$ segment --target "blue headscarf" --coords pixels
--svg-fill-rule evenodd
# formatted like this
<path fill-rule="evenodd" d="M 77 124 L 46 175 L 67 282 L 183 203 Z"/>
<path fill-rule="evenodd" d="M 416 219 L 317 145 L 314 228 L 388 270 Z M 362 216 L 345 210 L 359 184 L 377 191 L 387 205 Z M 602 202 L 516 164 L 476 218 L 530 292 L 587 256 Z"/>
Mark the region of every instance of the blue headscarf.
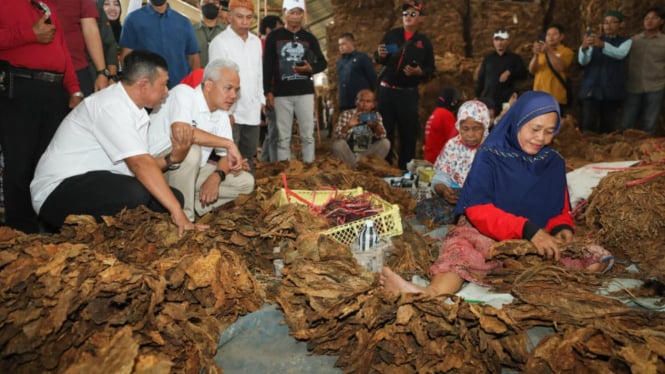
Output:
<path fill-rule="evenodd" d="M 526 218 L 540 227 L 544 228 L 549 220 L 563 211 L 566 186 L 565 161 L 557 152 L 548 146 L 542 147 L 536 155 L 529 155 L 521 149 L 517 136 L 520 129 L 533 118 L 551 112 L 557 113 L 557 122 L 555 134 L 559 131 L 561 124 L 559 106 L 555 99 L 547 93 L 539 91 L 530 91 L 523 94 L 494 128 L 477 153 L 465 183 L 456 207 L 456 214 L 463 214 L 466 209 L 477 205 L 492 204 L 509 213 Z"/>

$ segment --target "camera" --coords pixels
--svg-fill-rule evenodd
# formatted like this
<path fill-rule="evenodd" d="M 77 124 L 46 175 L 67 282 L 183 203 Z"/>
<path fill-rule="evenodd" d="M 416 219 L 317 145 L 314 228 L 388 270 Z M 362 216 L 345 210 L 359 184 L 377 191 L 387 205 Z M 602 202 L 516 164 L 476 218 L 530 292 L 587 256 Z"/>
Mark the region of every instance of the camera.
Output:
<path fill-rule="evenodd" d="M 295 65 L 299 67 L 305 66 L 305 62 L 301 60 L 301 61 L 296 62 L 296 64 Z"/>
<path fill-rule="evenodd" d="M 543 32 L 539 33 L 538 37 L 538 41 L 543 42 L 547 41 L 546 40 L 546 32 Z"/>
<path fill-rule="evenodd" d="M 359 123 L 375 123 L 377 120 L 377 113 L 375 112 L 366 112 L 368 113 L 363 113 L 359 114 L 358 119 Z"/>
<path fill-rule="evenodd" d="M 585 32 L 586 36 L 590 36 L 596 33 L 594 31 L 593 28 L 589 27 L 587 27 Z"/>

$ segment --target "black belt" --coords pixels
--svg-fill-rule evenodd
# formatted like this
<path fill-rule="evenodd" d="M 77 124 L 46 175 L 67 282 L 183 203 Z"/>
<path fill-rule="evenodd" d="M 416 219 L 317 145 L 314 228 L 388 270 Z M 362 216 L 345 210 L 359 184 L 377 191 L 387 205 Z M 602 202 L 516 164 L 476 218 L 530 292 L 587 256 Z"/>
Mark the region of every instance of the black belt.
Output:
<path fill-rule="evenodd" d="M 11 67 L 8 69 L 12 76 L 17 77 L 28 79 L 32 79 L 39 80 L 51 83 L 61 83 L 65 75 L 61 73 L 57 73 L 46 71 L 40 71 Z"/>
<path fill-rule="evenodd" d="M 393 85 L 385 81 L 380 81 L 380 86 L 383 87 L 399 90 L 414 90 L 417 88 L 415 87 L 403 86 L 399 86 Z"/>

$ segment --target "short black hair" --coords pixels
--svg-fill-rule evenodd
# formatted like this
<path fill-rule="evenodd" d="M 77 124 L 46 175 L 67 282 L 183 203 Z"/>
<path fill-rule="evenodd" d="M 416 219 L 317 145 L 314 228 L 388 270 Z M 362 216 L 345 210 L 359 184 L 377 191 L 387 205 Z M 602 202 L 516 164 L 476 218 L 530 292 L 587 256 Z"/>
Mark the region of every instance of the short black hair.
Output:
<path fill-rule="evenodd" d="M 343 38 L 347 39 L 353 42 L 355 42 L 355 38 L 353 34 L 349 32 L 347 32 L 340 35 L 340 39 Z"/>
<path fill-rule="evenodd" d="M 556 23 L 549 25 L 547 28 L 547 30 L 551 28 L 555 28 L 560 32 L 558 33 L 564 34 L 564 28 L 561 24 Z"/>
<path fill-rule="evenodd" d="M 138 81 L 138 80 L 146 78 L 153 84 L 158 75 L 158 69 L 160 68 L 167 72 L 168 68 L 166 60 L 158 54 L 145 50 L 134 50 L 124 57 L 124 64 L 121 79 L 123 83 L 132 84 Z"/>
<path fill-rule="evenodd" d="M 284 23 L 279 16 L 273 15 L 266 15 L 261 21 L 259 27 L 259 33 L 262 35 L 266 35 L 266 33 L 268 28 L 272 30 L 276 28 L 278 23 L 283 25 Z"/>
<path fill-rule="evenodd" d="M 644 13 L 643 12 L 642 19 L 646 17 L 649 13 L 653 12 L 660 18 L 665 20 L 665 9 L 661 7 L 656 6 L 648 8 Z"/>

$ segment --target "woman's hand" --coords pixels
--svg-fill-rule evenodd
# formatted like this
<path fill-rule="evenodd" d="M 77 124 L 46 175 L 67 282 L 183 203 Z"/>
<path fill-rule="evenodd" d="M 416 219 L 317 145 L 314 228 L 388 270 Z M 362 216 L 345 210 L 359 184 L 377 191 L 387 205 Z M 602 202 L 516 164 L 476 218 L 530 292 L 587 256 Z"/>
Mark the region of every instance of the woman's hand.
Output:
<path fill-rule="evenodd" d="M 531 241 L 537 249 L 539 255 L 547 259 L 553 259 L 558 261 L 560 258 L 560 252 L 559 245 L 556 238 L 550 235 L 542 229 L 539 229 L 536 233 L 532 238 Z"/>
<path fill-rule="evenodd" d="M 453 205 L 457 203 L 459 196 L 458 192 L 454 189 L 445 185 L 440 183 L 441 184 L 436 184 L 434 188 L 436 193 L 449 203 Z"/>
<path fill-rule="evenodd" d="M 568 243 L 572 241 L 573 237 L 573 233 L 571 230 L 565 229 L 563 230 L 558 232 L 555 236 L 555 238 L 559 240 L 562 243 Z"/>

